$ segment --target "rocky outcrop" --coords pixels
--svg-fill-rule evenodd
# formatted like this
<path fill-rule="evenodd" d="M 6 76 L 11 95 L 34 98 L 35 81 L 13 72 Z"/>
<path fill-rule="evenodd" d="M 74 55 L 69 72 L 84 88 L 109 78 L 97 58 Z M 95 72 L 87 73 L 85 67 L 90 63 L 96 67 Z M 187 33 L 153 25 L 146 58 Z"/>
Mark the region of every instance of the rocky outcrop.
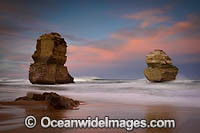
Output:
<path fill-rule="evenodd" d="M 169 81 L 177 79 L 176 78 L 177 73 L 178 75 L 178 69 L 177 67 L 173 65 L 171 60 L 164 51 L 156 49 L 155 51 L 154 49 L 154 53 L 149 53 L 146 57 L 146 62 L 148 66 L 145 70 L 144 73 L 145 77 L 150 81 L 155 82 Z"/>
<path fill-rule="evenodd" d="M 65 40 L 57 33 L 51 33 L 49 34 L 45 34 L 39 37 L 37 41 L 36 50 L 32 56 L 34 63 L 30 65 L 29 74 L 29 79 L 31 83 L 36 84 L 54 84 L 71 83 L 73 82 L 73 78 L 69 73 L 66 66 L 64 66 L 67 60 L 66 54 L 67 50 L 67 46 Z"/>
<path fill-rule="evenodd" d="M 30 101 L 47 101 L 47 103 L 55 109 L 73 109 L 79 105 L 80 103 L 79 101 L 64 97 L 52 92 L 48 93 L 46 92 L 42 94 L 30 93 L 28 93 L 27 96 L 17 98 L 15 101 L 21 101 L 19 100 Z"/>

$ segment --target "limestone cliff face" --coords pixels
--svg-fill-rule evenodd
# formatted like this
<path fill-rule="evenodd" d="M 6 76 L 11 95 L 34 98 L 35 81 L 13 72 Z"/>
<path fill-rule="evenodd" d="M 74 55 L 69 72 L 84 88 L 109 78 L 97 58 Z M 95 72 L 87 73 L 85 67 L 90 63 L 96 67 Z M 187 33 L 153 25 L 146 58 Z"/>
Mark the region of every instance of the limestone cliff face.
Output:
<path fill-rule="evenodd" d="M 73 78 L 69 73 L 67 69 L 68 68 L 63 65 L 66 63 L 67 59 L 66 55 L 67 51 L 66 49 L 67 47 L 65 40 L 57 33 L 52 33 L 48 34 L 45 34 L 39 37 L 37 41 L 36 50 L 32 56 L 34 63 L 30 65 L 29 74 L 29 79 L 31 83 L 36 84 L 54 84 L 67 83 L 71 83 L 73 82 Z"/>
<path fill-rule="evenodd" d="M 146 57 L 146 62 L 148 66 L 145 70 L 144 73 L 144 74 L 149 81 L 157 82 L 168 81 L 175 80 L 178 73 L 178 69 L 177 67 L 173 65 L 171 60 L 164 51 L 160 50 L 155 50 L 154 53 L 149 53 Z"/>

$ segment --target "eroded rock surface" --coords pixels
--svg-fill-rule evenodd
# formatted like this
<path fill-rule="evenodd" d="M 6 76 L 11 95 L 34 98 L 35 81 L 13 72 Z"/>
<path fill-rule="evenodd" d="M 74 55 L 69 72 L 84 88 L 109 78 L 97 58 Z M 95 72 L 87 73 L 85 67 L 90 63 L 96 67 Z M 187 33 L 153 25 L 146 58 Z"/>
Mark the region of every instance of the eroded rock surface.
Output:
<path fill-rule="evenodd" d="M 79 101 L 68 98 L 61 96 L 56 93 L 51 92 L 49 93 L 46 92 L 42 94 L 30 93 L 28 93 L 27 96 L 17 98 L 15 101 L 23 100 L 26 101 L 47 101 L 49 105 L 53 107 L 55 109 L 72 109 L 78 106 L 80 103 Z"/>
<path fill-rule="evenodd" d="M 144 73 L 145 77 L 150 81 L 155 82 L 169 81 L 177 79 L 176 78 L 177 73 L 178 75 L 178 68 L 172 64 L 172 62 L 168 55 L 165 52 L 161 50 L 156 50 L 152 53 L 149 53 L 146 57 L 146 62 L 148 66 L 145 70 Z"/>
<path fill-rule="evenodd" d="M 54 84 L 71 83 L 73 82 L 73 78 L 69 73 L 67 67 L 63 65 L 66 63 L 67 59 L 66 55 L 67 51 L 67 46 L 65 40 L 57 33 L 51 33 L 49 34 L 45 34 L 39 37 L 37 40 L 36 50 L 32 56 L 34 63 L 30 65 L 29 74 L 29 79 L 31 83 L 36 84 Z"/>

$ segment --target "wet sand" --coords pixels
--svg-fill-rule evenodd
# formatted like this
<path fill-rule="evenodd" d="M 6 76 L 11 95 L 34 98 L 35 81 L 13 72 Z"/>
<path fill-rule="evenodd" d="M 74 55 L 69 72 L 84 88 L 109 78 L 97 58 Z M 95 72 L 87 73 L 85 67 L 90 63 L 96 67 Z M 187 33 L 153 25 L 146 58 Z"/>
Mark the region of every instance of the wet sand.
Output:
<path fill-rule="evenodd" d="M 40 123 L 40 118 L 44 116 L 48 116 L 52 119 L 85 119 L 89 116 L 93 117 L 98 116 L 101 118 L 108 116 L 114 119 L 148 119 L 146 120 L 155 119 L 176 119 L 176 129 L 134 129 L 134 133 L 186 133 L 190 132 L 195 133 L 200 133 L 199 121 L 200 123 L 200 108 L 173 107 L 168 105 L 151 106 L 120 104 L 111 103 L 93 102 L 80 105 L 78 110 L 56 110 L 48 106 L 46 102 L 35 102 L 19 101 L 15 102 L 0 102 L 0 132 L 38 132 L 36 133 L 43 132 L 102 132 L 126 132 L 126 129 L 68 129 L 64 128 L 60 129 L 56 128 L 54 129 L 52 128 L 44 129 L 38 124 L 34 129 L 29 129 L 24 126 L 24 120 L 27 115 L 33 115 L 37 118 L 37 123 Z"/>

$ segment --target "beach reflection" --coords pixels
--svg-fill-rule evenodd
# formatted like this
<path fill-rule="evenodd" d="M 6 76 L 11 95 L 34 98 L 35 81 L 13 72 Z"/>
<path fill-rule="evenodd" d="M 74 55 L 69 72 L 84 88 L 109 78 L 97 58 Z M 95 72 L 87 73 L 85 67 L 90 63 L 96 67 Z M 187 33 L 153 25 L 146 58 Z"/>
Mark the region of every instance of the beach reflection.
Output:
<path fill-rule="evenodd" d="M 67 115 L 69 110 L 56 110 L 49 106 L 45 103 L 42 105 L 34 105 L 30 108 L 31 107 L 24 108 L 25 110 L 24 114 L 26 115 L 24 116 L 27 116 L 31 114 L 32 115 L 36 117 L 38 125 L 37 123 L 37 125 L 34 129 L 34 131 L 41 132 L 45 132 L 43 131 L 50 132 L 59 132 L 57 133 L 62 132 L 69 132 L 70 129 L 66 129 L 62 128 L 63 129 L 55 128 L 49 128 L 45 129 L 41 127 L 40 122 L 41 118 L 45 116 L 48 116 L 51 120 L 56 119 L 56 120 L 63 119 L 67 119 L 68 117 Z M 30 129 L 26 130 L 29 131 L 30 131 Z"/>
<path fill-rule="evenodd" d="M 155 120 L 171 119 L 176 119 L 176 113 L 173 107 L 167 105 L 165 106 L 152 107 L 152 106 L 147 108 L 147 111 L 145 115 L 145 118 L 148 122 L 149 124 L 150 120 L 156 119 Z M 147 128 L 146 131 L 146 133 L 171 133 L 176 129 L 172 128 Z"/>
<path fill-rule="evenodd" d="M 1 116 L 0 125 L 0 131 L 13 132 L 31 132 L 29 131 L 40 132 L 87 132 L 85 133 L 92 132 L 117 132 L 122 133 L 127 131 L 124 129 L 103 129 L 98 128 L 92 129 L 73 129 L 61 128 L 63 129 L 55 128 L 49 128 L 45 129 L 40 126 L 40 119 L 44 116 L 48 116 L 52 119 L 86 119 L 88 115 L 92 117 L 99 116 L 102 118 L 107 115 L 117 119 L 145 119 L 149 121 L 153 119 L 176 119 L 176 129 L 170 128 L 161 128 L 135 129 L 131 132 L 138 133 L 186 133 L 190 132 L 195 133 L 199 133 L 200 131 L 199 123 L 200 119 L 200 112 L 199 108 L 180 107 L 176 107 L 168 105 L 146 106 L 142 106 L 121 104 L 105 103 L 94 104 L 89 103 L 85 105 L 80 106 L 80 110 L 56 110 L 50 107 L 44 102 L 28 102 L 24 103 L 10 102 L 5 102 L 4 106 L 2 101 L 1 105 L 2 104 L 0 112 Z M 34 130 L 26 128 L 24 125 L 24 118 L 29 115 L 34 115 L 37 120 L 37 125 Z"/>

